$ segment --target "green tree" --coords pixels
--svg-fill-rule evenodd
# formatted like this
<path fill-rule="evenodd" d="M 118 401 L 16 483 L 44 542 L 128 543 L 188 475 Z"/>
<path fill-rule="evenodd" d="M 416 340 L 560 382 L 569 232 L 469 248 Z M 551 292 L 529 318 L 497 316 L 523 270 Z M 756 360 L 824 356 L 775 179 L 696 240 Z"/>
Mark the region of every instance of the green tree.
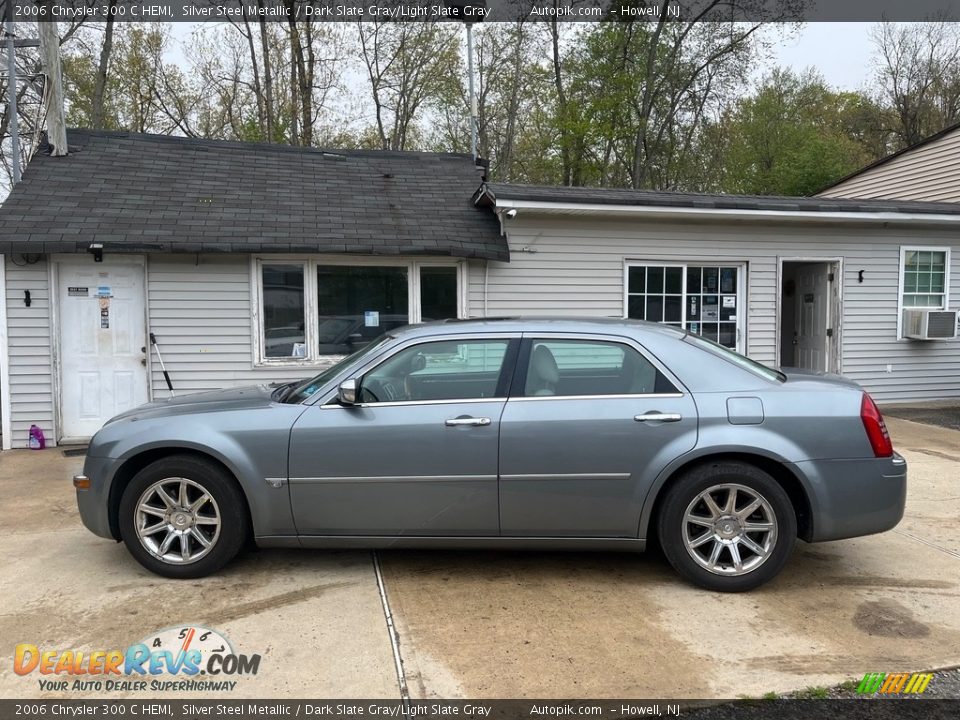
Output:
<path fill-rule="evenodd" d="M 752 194 L 809 195 L 831 182 L 869 162 L 872 158 L 858 134 L 857 122 L 863 111 L 864 98 L 858 93 L 832 91 L 817 73 L 810 71 L 800 74 L 785 69 L 777 69 L 765 77 L 754 94 L 739 101 L 713 131 L 713 143 L 724 146 L 724 172 L 720 187 L 727 192 Z"/>
<path fill-rule="evenodd" d="M 559 77 L 565 93 L 558 95 L 557 122 L 566 184 L 601 184 L 662 189 L 678 188 L 697 189 L 705 182 L 698 155 L 700 133 L 722 108 L 747 87 L 750 68 L 769 44 L 764 23 L 682 21 L 669 19 L 665 9 L 658 22 L 612 21 L 593 25 L 578 35 L 567 51 Z M 718 11 L 721 2 L 704 2 L 702 12 Z"/>
<path fill-rule="evenodd" d="M 872 37 L 877 51 L 875 59 L 875 85 L 878 101 L 889 109 L 888 117 L 892 121 L 888 128 L 896 137 L 898 148 L 914 144 L 948 126 L 960 122 L 960 26 L 952 22 L 882 23 L 873 28 Z"/>

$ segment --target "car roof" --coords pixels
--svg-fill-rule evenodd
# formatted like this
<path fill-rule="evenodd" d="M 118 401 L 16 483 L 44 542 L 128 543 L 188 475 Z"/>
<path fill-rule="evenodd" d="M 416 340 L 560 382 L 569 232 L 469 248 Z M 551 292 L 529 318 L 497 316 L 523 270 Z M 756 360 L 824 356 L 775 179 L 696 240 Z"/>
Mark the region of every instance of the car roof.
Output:
<path fill-rule="evenodd" d="M 646 321 L 618 318 L 590 318 L 566 316 L 516 316 L 510 317 L 442 320 L 407 326 L 389 331 L 391 336 L 409 338 L 473 333 L 520 332 L 534 333 L 538 332 L 591 334 L 631 335 L 653 333 L 678 339 L 687 333 L 679 328 Z"/>

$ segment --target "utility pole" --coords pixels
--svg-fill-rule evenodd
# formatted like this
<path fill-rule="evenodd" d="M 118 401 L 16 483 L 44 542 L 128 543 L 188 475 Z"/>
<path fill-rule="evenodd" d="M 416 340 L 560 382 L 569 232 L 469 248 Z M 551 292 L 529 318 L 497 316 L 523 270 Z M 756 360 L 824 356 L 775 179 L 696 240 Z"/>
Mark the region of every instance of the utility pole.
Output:
<path fill-rule="evenodd" d="M 61 67 L 57 23 L 52 21 L 38 22 L 42 60 L 45 75 L 44 94 L 47 108 L 46 119 L 48 142 L 51 147 L 51 156 L 64 156 L 68 154 Z M 10 0 L 6 0 L 10 6 Z"/>
<path fill-rule="evenodd" d="M 17 184 L 21 179 L 19 129 L 18 124 L 18 103 L 17 98 L 18 84 L 15 49 L 25 47 L 35 47 L 40 44 L 36 39 L 15 39 L 13 16 L 13 0 L 5 0 L 4 4 L 5 14 L 5 46 L 7 57 L 8 105 L 9 129 L 11 137 L 11 159 L 13 184 Z"/>
<path fill-rule="evenodd" d="M 471 154 L 474 160 L 478 160 L 478 112 L 474 81 L 474 58 L 473 25 L 483 20 L 487 11 L 486 4 L 487 0 L 443 0 L 443 4 L 450 12 L 452 16 L 463 21 L 466 29 L 467 39 L 467 56 L 469 107 L 471 142 Z"/>
<path fill-rule="evenodd" d="M 8 125 L 11 137 L 12 177 L 14 185 L 21 181 L 18 121 L 17 94 L 16 65 L 14 46 L 13 0 L 6 0 L 5 4 L 6 24 L 6 29 L 5 33 L 7 60 L 8 102 L 8 113 L 9 121 Z"/>
<path fill-rule="evenodd" d="M 473 23 L 465 23 L 467 38 L 468 68 L 468 87 L 470 110 L 471 146 L 471 153 L 475 162 L 478 156 L 478 114 L 474 83 L 474 66 Z"/>

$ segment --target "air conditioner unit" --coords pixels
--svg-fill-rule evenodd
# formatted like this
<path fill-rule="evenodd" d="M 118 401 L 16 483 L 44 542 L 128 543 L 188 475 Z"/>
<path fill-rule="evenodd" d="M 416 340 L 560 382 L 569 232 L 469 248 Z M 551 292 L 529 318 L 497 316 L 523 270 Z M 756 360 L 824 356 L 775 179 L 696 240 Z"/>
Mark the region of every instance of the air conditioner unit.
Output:
<path fill-rule="evenodd" d="M 904 309 L 903 314 L 903 337 L 921 340 L 932 340 L 953 339 L 957 337 L 957 310 Z"/>

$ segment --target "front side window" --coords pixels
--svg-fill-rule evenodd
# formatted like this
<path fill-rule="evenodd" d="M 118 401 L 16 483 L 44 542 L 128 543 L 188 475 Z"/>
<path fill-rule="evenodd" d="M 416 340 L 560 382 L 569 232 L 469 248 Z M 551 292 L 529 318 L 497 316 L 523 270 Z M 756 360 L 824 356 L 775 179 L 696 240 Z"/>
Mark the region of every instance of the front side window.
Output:
<path fill-rule="evenodd" d="M 586 340 L 544 340 L 532 340 L 522 395 L 529 397 L 550 396 L 577 396 L 676 393 L 677 389 L 650 361 L 634 349 L 620 343 Z"/>
<path fill-rule="evenodd" d="M 337 263 L 320 258 L 313 260 L 256 261 L 260 284 L 259 315 L 260 349 L 257 356 L 258 361 L 313 361 L 355 353 L 385 333 L 406 324 L 457 318 L 461 313 L 459 300 L 462 291 L 461 268 L 457 263 L 441 264 L 430 261 L 399 261 L 395 263 Z"/>
<path fill-rule="evenodd" d="M 360 382 L 360 401 L 366 403 L 480 399 L 496 397 L 508 345 L 508 340 L 484 340 L 452 340 L 418 344 L 398 352 L 364 375 Z"/>
<path fill-rule="evenodd" d="M 308 380 L 292 386 L 280 396 L 281 401 L 290 404 L 297 404 L 311 397 L 345 369 L 359 362 L 365 357 L 375 355 L 378 350 L 392 338 L 385 335 L 378 340 L 367 345 L 355 353 L 340 360 Z"/>
<path fill-rule="evenodd" d="M 904 249 L 902 264 L 903 281 L 902 292 L 902 307 L 909 308 L 946 309 L 947 252 L 943 250 L 929 250 L 921 248 Z"/>
<path fill-rule="evenodd" d="M 740 341 L 741 267 L 725 265 L 684 264 L 680 265 L 631 264 L 627 268 L 627 317 L 672 325 L 717 342 L 729 348 L 738 348 Z"/>

